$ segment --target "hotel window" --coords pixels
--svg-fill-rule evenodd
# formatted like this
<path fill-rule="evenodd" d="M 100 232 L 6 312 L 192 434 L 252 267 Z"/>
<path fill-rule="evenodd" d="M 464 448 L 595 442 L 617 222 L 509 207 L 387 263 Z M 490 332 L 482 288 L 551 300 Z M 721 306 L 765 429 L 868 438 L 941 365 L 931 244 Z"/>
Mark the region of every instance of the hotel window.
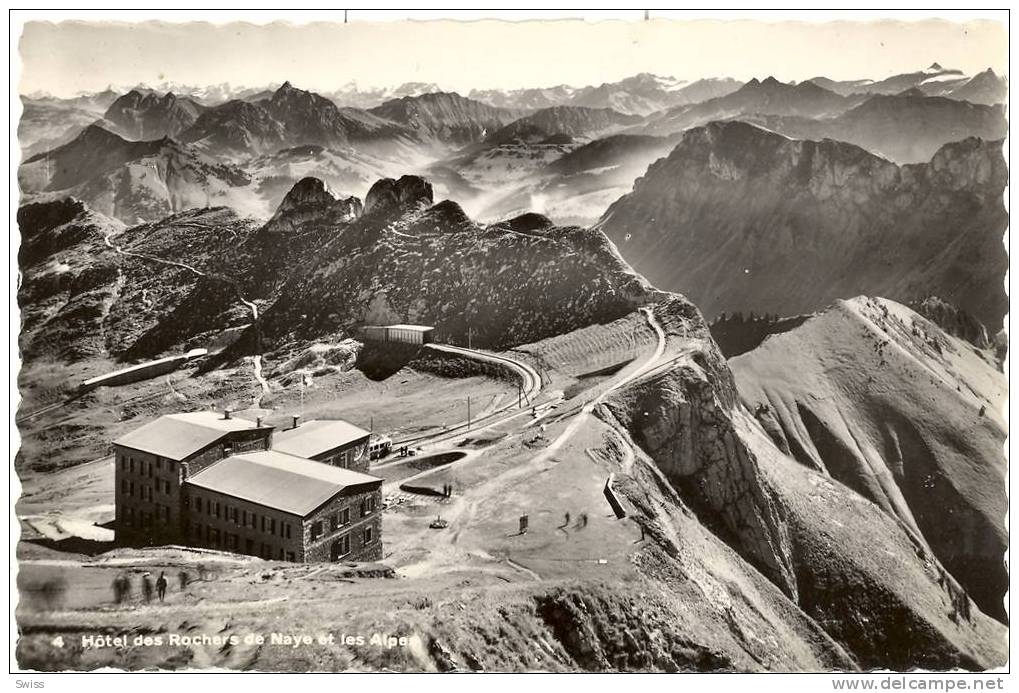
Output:
<path fill-rule="evenodd" d="M 312 524 L 311 529 L 311 540 L 315 540 L 319 538 L 322 534 L 323 530 L 323 526 L 321 521 L 317 521 Z"/>
<path fill-rule="evenodd" d="M 200 512 L 202 508 L 202 501 L 201 497 L 196 496 L 194 499 L 195 507 L 196 512 Z"/>
<path fill-rule="evenodd" d="M 346 555 L 350 552 L 350 538 L 349 534 L 345 534 L 334 541 L 331 552 L 331 560 L 335 561 Z"/>
<path fill-rule="evenodd" d="M 362 511 L 362 516 L 366 516 L 370 514 L 374 509 L 374 497 L 369 496 L 362 501 L 361 507 Z"/>
<path fill-rule="evenodd" d="M 246 527 L 248 526 L 248 513 L 246 510 L 242 511 L 242 525 Z"/>
<path fill-rule="evenodd" d="M 129 481 L 129 489 L 128 494 L 133 497 L 134 493 L 134 484 L 132 480 L 130 483 Z"/>
<path fill-rule="evenodd" d="M 266 531 L 266 517 L 263 515 L 261 518 L 261 531 L 264 532 Z"/>
<path fill-rule="evenodd" d="M 346 525 L 350 523 L 350 508 L 344 508 L 340 514 L 340 525 Z"/>
<path fill-rule="evenodd" d="M 291 526 L 289 523 L 285 523 L 285 538 L 289 539 L 290 537 L 291 539 Z"/>
<path fill-rule="evenodd" d="M 254 512 L 250 512 L 250 528 L 256 529 L 257 525 L 258 515 Z"/>
<path fill-rule="evenodd" d="M 132 457 L 128 457 L 129 466 L 129 470 L 132 474 L 135 470 L 134 461 Z"/>
<path fill-rule="evenodd" d="M 121 455 L 120 458 L 120 465 L 121 471 L 126 471 L 127 469 L 127 458 Z"/>
<path fill-rule="evenodd" d="M 219 519 L 221 515 L 220 512 L 220 502 L 216 500 L 215 505 L 215 513 L 214 513 L 216 518 Z"/>
<path fill-rule="evenodd" d="M 332 531 L 336 530 L 339 526 L 339 519 L 337 513 L 333 513 L 330 517 L 330 530 Z"/>
<path fill-rule="evenodd" d="M 367 527 L 364 531 L 364 544 L 367 545 L 371 543 L 373 539 L 373 527 Z"/>
<path fill-rule="evenodd" d="M 270 534 L 275 535 L 276 529 L 276 522 L 275 518 L 271 518 L 270 521 Z"/>
<path fill-rule="evenodd" d="M 128 483 L 126 480 L 122 480 L 121 483 L 121 493 L 123 494 L 127 494 L 128 492 Z"/>

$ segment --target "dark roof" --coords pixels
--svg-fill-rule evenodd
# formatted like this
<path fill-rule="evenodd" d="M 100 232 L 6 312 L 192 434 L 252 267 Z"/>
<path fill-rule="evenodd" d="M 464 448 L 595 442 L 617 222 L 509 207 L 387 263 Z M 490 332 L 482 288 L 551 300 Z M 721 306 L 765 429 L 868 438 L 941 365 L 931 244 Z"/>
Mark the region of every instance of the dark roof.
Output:
<path fill-rule="evenodd" d="M 156 420 L 124 435 L 114 441 L 115 445 L 124 446 L 175 460 L 181 460 L 216 442 L 232 432 L 253 429 L 257 427 L 255 422 L 237 418 L 225 419 L 221 413 L 208 411 L 175 414 L 162 416 Z"/>
<path fill-rule="evenodd" d="M 281 452 L 307 458 L 312 458 L 318 455 L 355 442 L 371 435 L 368 431 L 342 420 L 312 420 L 290 429 L 274 432 L 273 448 Z"/>
<path fill-rule="evenodd" d="M 272 450 L 247 453 L 232 456 L 218 462 L 189 478 L 187 483 L 196 487 L 223 494 L 304 517 L 348 487 L 366 485 L 382 485 L 379 478 Z"/>

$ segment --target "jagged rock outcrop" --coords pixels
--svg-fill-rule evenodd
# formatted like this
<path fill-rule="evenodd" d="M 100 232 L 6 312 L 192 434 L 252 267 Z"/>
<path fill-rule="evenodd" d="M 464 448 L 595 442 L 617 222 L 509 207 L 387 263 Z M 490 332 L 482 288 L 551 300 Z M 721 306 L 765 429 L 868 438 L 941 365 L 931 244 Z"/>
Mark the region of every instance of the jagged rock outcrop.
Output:
<path fill-rule="evenodd" d="M 338 197 L 327 184 L 318 178 L 307 177 L 297 182 L 285 197 L 266 226 L 267 232 L 296 231 L 308 220 L 321 218 L 325 214 L 329 214 L 339 221 L 350 221 L 361 214 L 363 206 L 360 200 L 353 196 L 345 198 Z"/>
<path fill-rule="evenodd" d="M 653 164 L 629 194 L 610 206 L 599 224 L 633 266 L 657 286 L 687 294 L 709 317 L 736 311 L 790 315 L 813 312 L 837 298 L 869 293 L 906 301 L 933 293 L 959 306 L 996 331 L 1008 307 L 1001 281 L 1008 263 L 1001 240 L 1008 222 L 1001 199 L 1007 177 L 999 143 L 970 139 L 944 146 L 928 164 L 899 167 L 852 145 L 830 141 L 799 141 L 740 122 L 725 122 L 689 130 L 668 157 Z"/>
<path fill-rule="evenodd" d="M 711 348 L 697 354 L 690 365 L 677 365 L 645 385 L 632 388 L 622 401 L 612 406 L 613 413 L 630 430 L 636 443 L 652 454 L 658 466 L 673 483 L 701 521 L 722 536 L 795 602 L 798 595 L 789 540 L 779 509 L 763 484 L 756 458 L 739 438 L 731 419 L 731 411 L 739 405 L 735 384 L 719 352 Z"/>
<path fill-rule="evenodd" d="M 366 196 L 364 206 L 364 213 L 367 214 L 413 206 L 430 205 L 433 200 L 432 185 L 419 176 L 403 176 L 397 180 L 387 178 L 377 181 L 371 188 Z"/>
<path fill-rule="evenodd" d="M 909 308 L 936 324 L 949 334 L 956 336 L 972 344 L 980 349 L 987 349 L 992 345 L 986 327 L 970 314 L 936 296 L 929 296 L 909 303 Z"/>

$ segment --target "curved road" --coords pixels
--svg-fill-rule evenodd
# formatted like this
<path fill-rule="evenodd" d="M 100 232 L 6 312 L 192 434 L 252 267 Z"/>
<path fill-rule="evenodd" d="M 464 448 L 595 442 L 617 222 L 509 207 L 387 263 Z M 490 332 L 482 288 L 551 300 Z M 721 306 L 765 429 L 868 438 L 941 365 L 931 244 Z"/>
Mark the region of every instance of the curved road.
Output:
<path fill-rule="evenodd" d="M 432 343 L 424 346 L 433 350 L 459 356 L 473 360 L 507 367 L 519 375 L 522 398 L 529 405 L 541 391 L 542 383 L 540 374 L 532 366 L 521 360 L 495 353 L 444 344 Z M 421 442 L 437 443 L 449 438 L 457 437 L 469 428 L 466 421 L 442 431 L 395 440 L 393 445 L 402 445 Z M 512 400 L 503 406 L 470 422 L 470 430 L 475 431 L 501 422 L 511 417 L 502 415 L 518 406 Z"/>
<path fill-rule="evenodd" d="M 613 392 L 645 374 L 656 367 L 666 348 L 666 337 L 664 331 L 650 308 L 640 308 L 650 326 L 655 331 L 658 343 L 654 352 L 639 368 L 627 374 L 614 382 L 606 388 L 596 397 L 584 405 L 565 430 L 533 461 L 543 462 L 553 456 L 576 432 L 581 426 L 585 424 L 596 407 L 600 404 Z"/>

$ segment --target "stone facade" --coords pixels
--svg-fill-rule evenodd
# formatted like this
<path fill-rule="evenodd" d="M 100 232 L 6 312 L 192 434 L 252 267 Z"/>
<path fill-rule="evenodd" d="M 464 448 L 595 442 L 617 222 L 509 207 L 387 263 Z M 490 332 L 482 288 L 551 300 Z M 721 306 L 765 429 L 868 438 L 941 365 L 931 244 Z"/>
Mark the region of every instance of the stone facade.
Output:
<path fill-rule="evenodd" d="M 381 527 L 381 481 L 347 488 L 305 517 L 188 484 L 188 478 L 233 454 L 271 449 L 272 428 L 264 427 L 227 433 L 219 440 L 179 461 L 115 444 L 115 465 L 117 540 L 125 544 L 181 544 L 251 555 L 266 559 L 299 562 L 352 561 L 374 561 L 382 558 Z M 364 473 L 368 472 L 368 436 L 315 457 L 315 461 Z"/>
<path fill-rule="evenodd" d="M 380 560 L 382 556 L 381 525 L 381 482 L 372 488 L 355 487 L 350 494 L 345 493 L 338 495 L 309 515 L 303 522 L 303 534 L 306 562 L 346 561 L 362 562 Z"/>
<path fill-rule="evenodd" d="M 120 445 L 115 445 L 115 497 L 118 541 L 127 544 L 153 544 L 184 543 L 186 539 L 183 533 L 184 515 L 181 488 L 188 477 L 233 454 L 271 448 L 272 430 L 269 426 L 226 433 L 221 439 L 181 460 L 174 460 Z"/>
<path fill-rule="evenodd" d="M 304 557 L 302 518 L 293 514 L 185 484 L 185 523 L 186 543 L 190 545 L 251 555 L 273 560 L 303 561 Z"/>
<path fill-rule="evenodd" d="M 364 437 L 311 458 L 316 461 L 362 473 L 368 473 L 369 465 L 368 445 L 370 436 L 366 434 Z"/>

